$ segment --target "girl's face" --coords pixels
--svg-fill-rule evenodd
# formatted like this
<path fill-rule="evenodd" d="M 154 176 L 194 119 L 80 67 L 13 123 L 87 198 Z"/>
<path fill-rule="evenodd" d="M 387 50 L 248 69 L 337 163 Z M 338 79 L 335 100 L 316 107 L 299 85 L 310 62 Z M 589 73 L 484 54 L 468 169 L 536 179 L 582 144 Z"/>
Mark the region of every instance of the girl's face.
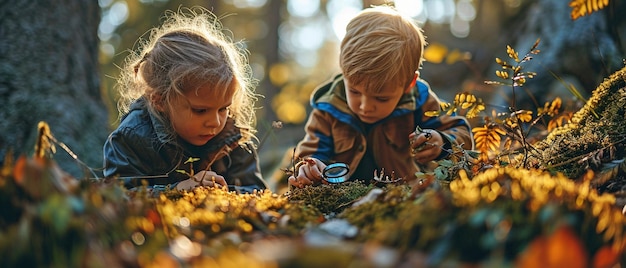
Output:
<path fill-rule="evenodd" d="M 229 113 L 229 107 L 232 103 L 232 95 L 226 94 L 213 94 L 214 88 L 207 86 L 202 86 L 196 91 L 192 90 L 184 94 L 184 97 L 175 98 L 170 109 L 167 109 L 167 114 L 176 133 L 184 140 L 196 146 L 200 146 L 205 144 L 223 130 Z"/>
<path fill-rule="evenodd" d="M 400 86 L 396 87 L 390 86 L 382 90 L 378 93 L 369 93 L 375 90 L 369 90 L 361 85 L 355 85 L 350 83 L 349 80 L 344 78 L 346 97 L 349 108 L 355 113 L 362 122 L 369 124 L 374 123 L 389 116 L 393 111 L 406 90 Z"/>

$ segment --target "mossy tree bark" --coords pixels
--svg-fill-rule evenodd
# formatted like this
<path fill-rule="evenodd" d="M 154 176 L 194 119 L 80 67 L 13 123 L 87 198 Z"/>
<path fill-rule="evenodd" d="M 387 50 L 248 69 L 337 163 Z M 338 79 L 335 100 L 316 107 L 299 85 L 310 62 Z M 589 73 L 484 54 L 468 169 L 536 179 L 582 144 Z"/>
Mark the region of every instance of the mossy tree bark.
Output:
<path fill-rule="evenodd" d="M 563 173 L 570 178 L 577 179 L 584 177 L 588 169 L 594 171 L 594 175 L 591 181 L 592 186 L 602 191 L 614 193 L 619 196 L 618 201 L 622 206 L 626 204 L 626 127 L 624 120 L 626 114 L 626 66 L 610 76 L 594 90 L 592 95 L 582 109 L 576 112 L 570 122 L 564 126 L 554 130 L 543 140 L 534 145 L 534 149 L 529 156 L 528 163 L 530 167 Z"/>
<path fill-rule="evenodd" d="M 97 1 L 82 0 L 76 1 L 67 0 L 55 1 L 38 0 L 34 1 L 18 1 L 0 0 L 0 119 L 0 159 L 4 159 L 11 150 L 14 156 L 32 153 L 35 143 L 38 121 L 45 121 L 50 125 L 52 133 L 59 141 L 65 143 L 81 160 L 91 167 L 100 167 L 102 163 L 102 145 L 108 133 L 107 113 L 100 96 L 100 82 L 98 68 L 98 44 L 97 30 L 100 19 L 100 9 Z M 70 156 L 57 146 L 57 152 L 54 156 L 60 167 L 75 176 L 84 176 L 83 170 Z"/>

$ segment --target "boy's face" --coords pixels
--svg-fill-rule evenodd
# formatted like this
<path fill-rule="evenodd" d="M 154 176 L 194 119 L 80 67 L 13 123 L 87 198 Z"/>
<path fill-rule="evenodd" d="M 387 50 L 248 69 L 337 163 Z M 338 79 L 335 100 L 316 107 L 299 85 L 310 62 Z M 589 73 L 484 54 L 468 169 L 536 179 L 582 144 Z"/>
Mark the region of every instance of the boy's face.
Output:
<path fill-rule="evenodd" d="M 192 90 L 185 93 L 183 97 L 176 98 L 171 108 L 166 110 L 175 131 L 182 139 L 196 146 L 200 146 L 205 144 L 223 130 L 229 113 L 228 109 L 232 102 L 232 95 L 226 96 L 218 96 L 224 94 L 213 94 L 214 89 L 207 86 L 203 86 L 196 91 Z"/>
<path fill-rule="evenodd" d="M 344 78 L 346 97 L 349 108 L 355 113 L 362 122 L 371 124 L 385 118 L 391 114 L 397 105 L 400 99 L 407 89 L 403 88 L 400 86 L 387 86 L 378 93 L 369 93 L 377 91 L 374 89 L 368 89 L 361 85 L 352 84 L 348 79 Z"/>

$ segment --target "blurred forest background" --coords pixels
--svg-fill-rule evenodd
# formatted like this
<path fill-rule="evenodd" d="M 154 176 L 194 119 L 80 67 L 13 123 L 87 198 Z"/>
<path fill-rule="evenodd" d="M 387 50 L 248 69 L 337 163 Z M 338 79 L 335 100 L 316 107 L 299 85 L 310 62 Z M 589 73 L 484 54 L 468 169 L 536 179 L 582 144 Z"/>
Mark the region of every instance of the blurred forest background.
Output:
<path fill-rule="evenodd" d="M 65 143 L 85 165 L 77 165 L 71 154 L 56 152 L 63 169 L 78 177 L 84 176 L 84 167 L 89 166 L 97 173 L 102 164 L 102 143 L 118 123 L 117 96 L 113 89 L 118 71 L 128 50 L 134 48 L 137 40 L 151 28 L 158 25 L 165 10 L 176 10 L 180 7 L 202 6 L 214 12 L 236 41 L 242 40 L 249 51 L 249 60 L 259 84 L 256 92 L 264 96 L 258 103 L 258 136 L 263 142 L 260 148 L 262 168 L 266 177 L 279 167 L 282 156 L 303 136 L 303 125 L 307 116 L 309 95 L 315 87 L 338 72 L 338 47 L 348 20 L 364 7 L 387 2 L 372 0 L 189 0 L 119 0 L 79 1 L 61 0 L 53 4 L 43 0 L 17 2 L 0 0 L 0 115 L 3 119 L 0 128 L 0 156 L 31 152 L 35 142 L 37 121 L 47 121 L 58 140 Z M 492 106 L 486 109 L 506 109 L 508 95 L 506 89 L 485 85 L 484 80 L 495 80 L 494 72 L 499 68 L 493 59 L 506 57 L 506 44 L 523 54 L 540 38 L 540 52 L 525 69 L 539 74 L 524 87 L 528 94 L 519 97 L 518 104 L 534 107 L 561 95 L 565 105 L 574 105 L 574 97 L 567 89 L 571 86 L 587 95 L 609 74 L 621 68 L 626 54 L 626 5 L 623 0 L 611 0 L 607 8 L 575 20 L 570 17 L 570 1 L 556 0 L 397 0 L 393 3 L 421 23 L 428 41 L 424 64 L 421 75 L 443 99 L 451 100 L 457 92 L 471 92 L 481 97 Z M 283 121 L 283 128 L 272 128 L 272 121 Z"/>

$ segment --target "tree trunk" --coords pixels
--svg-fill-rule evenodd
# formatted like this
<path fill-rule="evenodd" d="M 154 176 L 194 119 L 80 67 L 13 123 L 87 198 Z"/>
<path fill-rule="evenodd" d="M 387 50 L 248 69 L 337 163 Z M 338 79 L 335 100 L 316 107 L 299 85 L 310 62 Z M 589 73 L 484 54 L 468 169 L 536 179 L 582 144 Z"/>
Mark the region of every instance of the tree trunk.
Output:
<path fill-rule="evenodd" d="M 42 0 L 28 1 L 18 1 L 0 0 L 0 119 L 0 159 L 4 160 L 8 152 L 13 151 L 13 156 L 32 153 L 35 145 L 37 122 L 46 121 L 57 140 L 64 143 L 77 155 L 78 159 L 94 169 L 102 166 L 102 145 L 108 133 L 107 126 L 107 113 L 100 95 L 97 30 L 100 19 L 100 9 L 97 1 L 84 0 L 74 1 L 69 0 L 53 1 Z M 93 174 L 82 173 L 86 170 L 57 145 L 54 157 L 62 169 L 79 178 Z"/>
<path fill-rule="evenodd" d="M 610 74 L 618 70 L 622 67 L 623 52 L 620 47 L 621 42 L 619 32 L 626 33 L 626 28 L 619 29 L 619 25 L 625 23 L 623 17 L 614 19 L 611 24 L 607 23 L 607 15 L 622 7 L 616 6 L 607 8 L 572 21 L 570 15 L 571 9 L 566 1 L 550 0 L 528 1 L 528 6 L 521 9 L 522 13 L 515 16 L 507 23 L 512 29 L 506 35 L 510 37 L 510 45 L 518 52 L 520 57 L 527 53 L 537 39 L 541 39 L 538 48 L 541 52 L 523 66 L 525 71 L 530 71 L 538 73 L 533 79 L 529 79 L 524 87 L 525 91 L 516 92 L 516 104 L 517 108 L 533 110 L 537 106 L 541 107 L 545 102 L 550 101 L 559 96 L 566 101 L 574 96 L 567 90 L 566 85 L 571 84 L 586 97 Z M 511 104 L 511 100 L 496 96 L 497 99 L 490 102 L 495 105 L 505 107 Z M 500 57 L 508 62 L 513 63 L 506 55 L 504 46 L 499 53 Z M 489 71 L 492 75 L 500 67 L 494 63 L 493 67 Z M 510 88 L 505 88 L 507 93 L 511 92 Z"/>

